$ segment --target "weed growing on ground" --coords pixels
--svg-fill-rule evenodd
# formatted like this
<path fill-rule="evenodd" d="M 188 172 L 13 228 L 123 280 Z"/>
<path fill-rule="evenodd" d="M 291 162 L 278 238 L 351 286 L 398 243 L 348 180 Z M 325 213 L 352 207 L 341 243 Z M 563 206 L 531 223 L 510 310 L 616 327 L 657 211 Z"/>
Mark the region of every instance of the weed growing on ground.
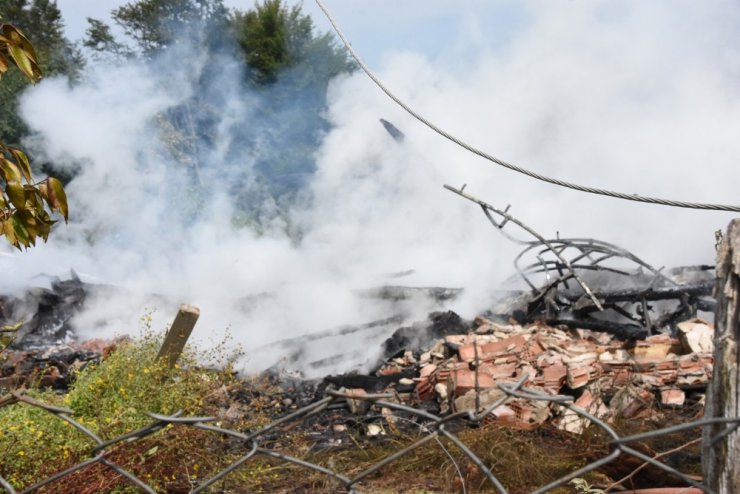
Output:
<path fill-rule="evenodd" d="M 77 375 L 67 394 L 61 395 L 51 391 L 28 390 L 28 396 L 48 404 L 68 408 L 74 411 L 73 418 L 105 440 L 142 427 L 152 422 L 146 411 L 168 415 L 180 411 L 185 415 L 198 415 L 208 411 L 208 397 L 234 380 L 231 371 L 215 371 L 199 367 L 199 362 L 212 360 L 224 351 L 223 346 L 203 353 L 188 347 L 173 369 L 155 359 L 164 335 L 150 330 L 148 318 L 144 318 L 144 328 L 139 339 L 121 341 L 114 352 L 99 364 L 89 366 Z M 3 453 L 0 463 L 0 474 L 16 487 L 21 489 L 86 458 L 94 445 L 90 439 L 68 423 L 44 410 L 21 403 L 0 408 L 0 449 Z M 129 457 L 139 464 L 150 463 L 146 468 L 161 475 L 154 484 L 177 481 L 186 483 L 197 478 L 199 467 L 197 453 L 190 455 L 184 466 L 185 480 L 171 468 L 166 472 L 153 463 L 171 461 L 171 456 L 162 451 L 182 456 L 188 448 L 194 448 L 203 442 L 203 432 L 188 428 L 170 428 L 128 446 L 124 460 L 130 464 Z M 179 446 L 174 447 L 164 438 L 168 435 L 177 435 Z M 107 468 L 98 466 L 104 478 L 117 477 Z M 154 478 L 151 472 L 144 476 Z"/>

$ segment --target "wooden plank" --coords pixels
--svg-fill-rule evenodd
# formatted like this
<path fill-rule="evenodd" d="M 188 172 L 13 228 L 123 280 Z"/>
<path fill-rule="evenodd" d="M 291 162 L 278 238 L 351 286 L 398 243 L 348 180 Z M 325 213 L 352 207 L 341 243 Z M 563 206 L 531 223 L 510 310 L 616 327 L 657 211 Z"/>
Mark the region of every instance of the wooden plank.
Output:
<path fill-rule="evenodd" d="M 167 365 L 171 368 L 176 364 L 197 321 L 200 313 L 199 309 L 190 305 L 184 304 L 180 306 L 178 313 L 166 335 L 163 343 L 157 356 L 157 360 L 163 359 L 167 359 Z"/>
<path fill-rule="evenodd" d="M 717 306 L 715 317 L 714 352 L 714 366 L 713 377 L 708 389 L 705 418 L 721 417 L 736 418 L 740 416 L 740 400 L 738 394 L 738 365 L 740 358 L 738 354 L 738 343 L 740 339 L 740 242 L 740 219 L 735 219 L 730 224 L 718 251 L 716 292 Z M 732 494 L 740 492 L 740 432 L 736 429 L 724 438 L 713 443 L 713 438 L 727 429 L 730 424 L 718 424 L 704 429 L 703 446 L 703 476 L 709 489 L 718 494 Z"/>

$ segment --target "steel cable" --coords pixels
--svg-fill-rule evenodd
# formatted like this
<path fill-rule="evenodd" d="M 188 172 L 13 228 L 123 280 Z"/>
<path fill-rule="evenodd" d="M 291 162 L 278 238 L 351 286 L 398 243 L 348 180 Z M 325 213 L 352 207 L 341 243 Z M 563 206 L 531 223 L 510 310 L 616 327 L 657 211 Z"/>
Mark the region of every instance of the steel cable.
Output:
<path fill-rule="evenodd" d="M 438 134 L 468 151 L 495 164 L 537 180 L 578 191 L 632 201 L 653 204 L 701 210 L 709 210 L 731 212 L 740 212 L 740 206 L 708 203 L 698 203 L 630 194 L 581 185 L 540 174 L 497 158 L 486 152 L 467 143 L 461 139 L 454 136 L 428 120 L 412 108 L 388 89 L 383 83 L 368 67 L 352 47 L 350 43 L 322 0 L 315 1 L 325 15 L 351 56 L 363 71 L 386 95 L 417 120 Z"/>

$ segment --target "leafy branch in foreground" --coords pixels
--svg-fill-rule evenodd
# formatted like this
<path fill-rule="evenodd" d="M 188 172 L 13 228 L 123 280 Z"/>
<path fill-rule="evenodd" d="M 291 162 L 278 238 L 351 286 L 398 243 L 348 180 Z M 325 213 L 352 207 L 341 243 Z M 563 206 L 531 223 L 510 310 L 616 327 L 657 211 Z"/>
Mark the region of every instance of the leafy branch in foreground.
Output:
<path fill-rule="evenodd" d="M 52 226 L 56 221 L 51 218 L 51 212 L 59 212 L 66 222 L 68 218 L 68 205 L 64 188 L 58 179 L 50 177 L 35 183 L 28 157 L 22 150 L 7 146 L 0 141 L 0 185 L 3 189 L 0 193 L 0 235 L 4 235 L 9 242 L 18 249 L 35 245 L 36 239 L 41 238 L 46 242 Z M 18 28 L 10 24 L 0 23 L 0 79 L 14 64 L 31 82 L 35 82 L 41 78 L 41 72 L 33 46 Z"/>

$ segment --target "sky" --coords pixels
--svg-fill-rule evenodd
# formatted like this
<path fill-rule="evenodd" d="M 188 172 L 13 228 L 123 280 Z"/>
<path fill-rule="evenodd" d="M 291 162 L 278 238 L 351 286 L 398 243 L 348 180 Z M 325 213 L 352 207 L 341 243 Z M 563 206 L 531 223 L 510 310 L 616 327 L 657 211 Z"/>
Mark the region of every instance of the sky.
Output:
<path fill-rule="evenodd" d="M 446 44 L 454 42 L 458 32 L 476 33 L 489 39 L 501 41 L 517 30 L 524 21 L 524 10 L 513 0 L 496 1 L 476 0 L 464 0 L 453 2 L 442 0 L 417 1 L 375 0 L 327 1 L 326 5 L 351 37 L 353 44 L 371 64 L 379 62 L 385 54 L 405 50 L 419 51 L 434 56 L 444 52 Z M 65 20 L 67 36 L 74 41 L 84 37 L 88 17 L 110 21 L 110 11 L 128 2 L 117 0 L 56 0 Z M 331 30 L 329 22 L 313 0 L 298 1 L 288 0 L 287 5 L 301 5 L 304 12 L 310 15 L 319 31 L 324 32 Z M 253 1 L 227 0 L 223 3 L 230 8 L 246 10 L 254 5 Z"/>
<path fill-rule="evenodd" d="M 73 267 L 88 280 L 127 288 L 126 298 L 104 298 L 76 321 L 86 336 L 126 331 L 155 293 L 202 308 L 203 339 L 232 327 L 236 340 L 250 348 L 348 323 L 363 323 L 389 316 L 395 308 L 355 297 L 359 290 L 384 284 L 465 287 L 465 296 L 448 307 L 469 318 L 490 307 L 492 294 L 513 273 L 512 260 L 520 249 L 491 228 L 478 208 L 443 189 L 443 184 L 467 185 L 466 191 L 510 212 L 546 237 L 589 237 L 623 246 L 656 267 L 714 263 L 714 231 L 724 228 L 734 215 L 638 204 L 580 193 L 537 182 L 495 166 L 439 137 L 394 104 L 360 71 L 330 84 L 326 117 L 331 126 L 315 156 L 317 171 L 310 184 L 312 206 L 293 211 L 291 220 L 306 231 L 299 246 L 276 229 L 260 236 L 243 230 L 227 235 L 230 197 L 216 196 L 204 214 L 208 221 L 184 226 L 170 220 L 173 204 L 165 192 L 178 187 L 174 170 L 166 160 L 141 162 L 142 150 L 158 149 L 152 125 L 159 114 L 186 98 L 197 75 L 213 69 L 194 45 L 190 54 L 157 65 L 157 71 L 135 64 L 97 69 L 77 88 L 50 78 L 28 92 L 21 113 L 38 138 L 34 152 L 57 163 L 86 163 L 68 190 L 75 221 L 54 231 L 49 243 L 24 253 L 0 256 L 1 285 L 18 284 L 41 273 L 63 275 Z M 730 0 L 697 3 L 689 0 L 507 1 L 325 1 L 359 53 L 389 88 L 423 115 L 460 138 L 500 158 L 560 179 L 624 192 L 693 201 L 740 204 L 737 159 L 740 154 L 740 4 Z M 206 162 L 215 166 L 215 177 L 229 169 L 223 153 L 256 105 L 270 103 L 237 88 L 233 63 L 220 61 L 213 105 L 222 109 L 223 125 Z M 59 1 L 73 40 L 82 33 L 84 16 L 101 16 L 112 7 L 101 1 Z M 407 136 L 403 143 L 394 143 L 377 119 L 388 119 Z M 330 29 L 312 1 L 303 3 L 320 30 Z M 418 300 L 408 317 L 424 317 L 430 306 Z M 248 167 L 258 148 L 244 150 L 237 165 Z M 389 275 L 412 269 L 415 274 L 400 281 Z M 378 343 L 357 340 L 352 343 L 369 349 Z M 509 234 L 528 239 L 509 225 Z M 171 305 L 159 313 L 171 318 Z"/>

